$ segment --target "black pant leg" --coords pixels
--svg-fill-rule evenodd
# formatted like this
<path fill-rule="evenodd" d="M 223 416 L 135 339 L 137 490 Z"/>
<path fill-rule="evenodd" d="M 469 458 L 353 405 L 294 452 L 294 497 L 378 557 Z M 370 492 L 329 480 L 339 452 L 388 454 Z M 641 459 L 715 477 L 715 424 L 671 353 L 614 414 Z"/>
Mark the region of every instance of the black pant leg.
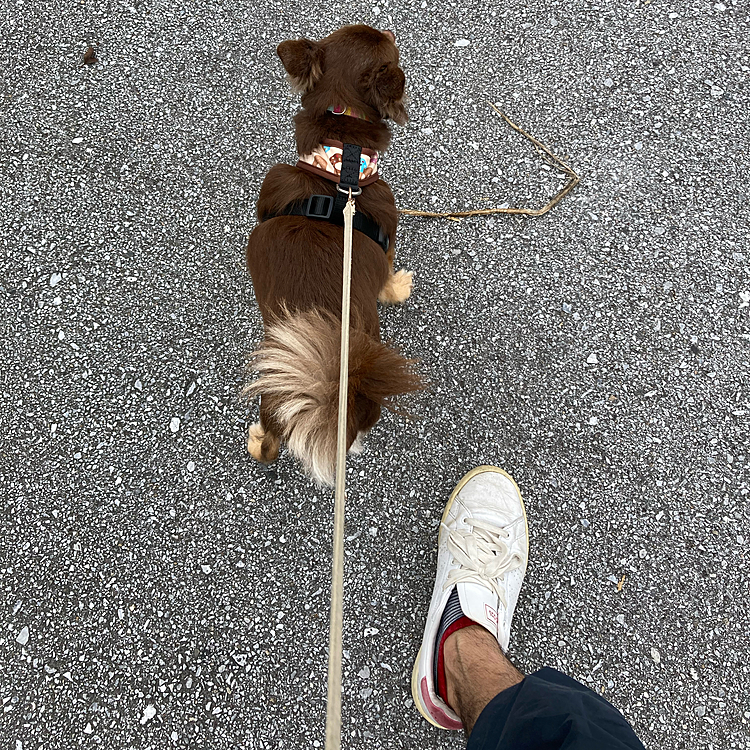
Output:
<path fill-rule="evenodd" d="M 545 668 L 525 678 L 521 683 L 498 694 L 485 708 L 480 715 L 468 742 L 467 750 L 644 750 L 643 746 L 624 717 L 605 699 L 571 678 L 551 668 Z"/>

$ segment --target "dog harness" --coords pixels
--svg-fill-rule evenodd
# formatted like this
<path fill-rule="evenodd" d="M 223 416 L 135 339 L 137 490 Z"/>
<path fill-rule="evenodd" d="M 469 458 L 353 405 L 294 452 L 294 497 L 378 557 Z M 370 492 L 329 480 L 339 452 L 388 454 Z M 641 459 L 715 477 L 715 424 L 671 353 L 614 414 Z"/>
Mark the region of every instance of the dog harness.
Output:
<path fill-rule="evenodd" d="M 374 183 L 379 179 L 378 168 L 378 152 L 370 149 L 364 149 L 359 146 L 325 139 L 311 154 L 301 156 L 296 165 L 298 168 L 335 183 L 337 188 L 335 196 L 317 194 L 300 201 L 293 202 L 280 211 L 263 216 L 261 220 L 266 221 L 281 215 L 304 216 L 308 218 L 324 220 L 339 226 L 344 226 L 343 212 L 350 188 L 355 196 L 360 194 L 363 187 Z M 358 211 L 353 217 L 353 229 L 361 232 L 376 242 L 387 252 L 389 247 L 389 237 L 379 224 Z M 335 112 L 335 114 L 348 114 L 348 112 Z"/>

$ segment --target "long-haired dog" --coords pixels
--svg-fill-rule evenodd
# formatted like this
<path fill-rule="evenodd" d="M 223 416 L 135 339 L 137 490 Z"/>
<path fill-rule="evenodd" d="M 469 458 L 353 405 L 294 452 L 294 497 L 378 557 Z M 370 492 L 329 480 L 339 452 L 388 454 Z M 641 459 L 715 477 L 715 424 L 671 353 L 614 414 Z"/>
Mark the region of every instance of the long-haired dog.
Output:
<path fill-rule="evenodd" d="M 375 425 L 383 406 L 392 407 L 394 396 L 420 389 L 423 385 L 412 363 L 380 340 L 377 302 L 402 303 L 411 293 L 412 273 L 394 270 L 394 243 L 398 217 L 392 192 L 378 174 L 378 154 L 389 145 L 391 135 L 385 119 L 404 125 L 408 117 L 403 103 L 405 82 L 393 33 L 359 25 L 341 28 L 319 42 L 302 39 L 282 42 L 276 49 L 293 86 L 301 93 L 302 108 L 295 118 L 297 147 L 300 158 L 296 165 L 278 164 L 271 168 L 262 185 L 257 208 L 259 223 L 249 238 L 246 257 L 265 328 L 265 338 L 250 364 L 261 376 L 244 389 L 247 397 L 260 396 L 260 422 L 249 427 L 248 452 L 264 464 L 276 460 L 282 440 L 317 482 L 332 485 L 335 471 L 342 289 L 343 229 L 326 215 L 337 193 L 344 143 L 361 146 L 359 183 L 352 250 L 351 309 L 347 449 L 358 449 L 359 437 Z"/>

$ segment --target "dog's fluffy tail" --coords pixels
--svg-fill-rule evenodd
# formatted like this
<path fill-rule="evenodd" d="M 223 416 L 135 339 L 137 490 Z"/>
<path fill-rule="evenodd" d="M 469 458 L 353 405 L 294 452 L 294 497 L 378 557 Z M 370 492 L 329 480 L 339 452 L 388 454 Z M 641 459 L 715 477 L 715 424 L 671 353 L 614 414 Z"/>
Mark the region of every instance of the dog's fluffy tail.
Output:
<path fill-rule="evenodd" d="M 333 485 L 336 458 L 340 349 L 340 321 L 333 315 L 318 311 L 310 311 L 285 317 L 268 328 L 263 344 L 251 356 L 249 367 L 261 375 L 243 390 L 248 397 L 261 395 L 263 408 L 279 435 L 313 478 L 322 484 Z M 414 369 L 414 363 L 384 344 L 375 340 L 353 323 L 350 332 L 349 380 L 347 438 L 349 448 L 358 437 L 359 417 L 364 411 L 382 406 L 393 409 L 395 396 L 424 388 L 423 382 Z"/>

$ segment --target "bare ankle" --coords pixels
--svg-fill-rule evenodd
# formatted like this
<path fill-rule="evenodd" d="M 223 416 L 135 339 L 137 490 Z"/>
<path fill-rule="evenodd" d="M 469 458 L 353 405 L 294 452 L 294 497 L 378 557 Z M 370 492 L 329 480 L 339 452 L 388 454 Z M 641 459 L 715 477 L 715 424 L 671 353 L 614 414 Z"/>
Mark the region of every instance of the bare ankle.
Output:
<path fill-rule="evenodd" d="M 443 647 L 448 702 L 461 719 L 467 734 L 471 733 L 475 723 L 484 707 L 499 693 L 523 680 L 524 675 L 514 667 L 502 651 L 493 635 L 480 625 L 473 625 L 457 631 L 447 638 Z"/>

